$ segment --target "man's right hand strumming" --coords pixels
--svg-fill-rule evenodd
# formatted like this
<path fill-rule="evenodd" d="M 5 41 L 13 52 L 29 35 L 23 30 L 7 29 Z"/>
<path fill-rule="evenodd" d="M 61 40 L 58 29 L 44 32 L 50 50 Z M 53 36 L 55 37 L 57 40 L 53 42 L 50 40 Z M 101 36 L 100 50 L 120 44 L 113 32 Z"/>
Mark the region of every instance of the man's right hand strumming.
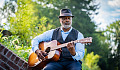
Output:
<path fill-rule="evenodd" d="M 45 55 L 47 55 L 47 53 L 41 50 L 36 50 L 35 52 L 37 55 L 39 60 L 40 60 L 44 61 L 45 59 Z"/>

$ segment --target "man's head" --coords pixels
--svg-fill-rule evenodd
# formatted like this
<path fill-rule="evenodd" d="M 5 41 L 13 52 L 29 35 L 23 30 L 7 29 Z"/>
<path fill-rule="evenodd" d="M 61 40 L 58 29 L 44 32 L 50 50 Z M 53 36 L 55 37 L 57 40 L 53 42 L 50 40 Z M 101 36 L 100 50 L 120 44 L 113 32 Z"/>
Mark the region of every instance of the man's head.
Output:
<path fill-rule="evenodd" d="M 72 23 L 72 18 L 74 17 L 71 12 L 70 9 L 61 9 L 60 12 L 60 17 L 59 15 L 60 22 L 62 27 L 66 29 L 71 27 Z"/>

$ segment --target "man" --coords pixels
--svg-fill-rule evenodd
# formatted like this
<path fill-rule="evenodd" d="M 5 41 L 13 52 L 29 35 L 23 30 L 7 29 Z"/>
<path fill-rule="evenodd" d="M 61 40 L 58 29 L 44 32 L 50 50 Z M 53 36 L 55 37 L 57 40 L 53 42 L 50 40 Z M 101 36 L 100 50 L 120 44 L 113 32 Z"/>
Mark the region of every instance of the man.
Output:
<path fill-rule="evenodd" d="M 85 53 L 84 46 L 84 45 L 80 43 L 77 43 L 75 44 L 72 42 L 71 41 L 83 39 L 84 38 L 82 34 L 83 33 L 81 33 L 72 27 L 72 19 L 74 16 L 72 14 L 70 9 L 61 9 L 60 12 L 59 21 L 60 19 L 61 27 L 47 31 L 40 35 L 36 37 L 32 40 L 32 50 L 37 54 L 38 58 L 44 61 L 45 59 L 44 55 L 42 55 L 47 53 L 43 51 L 38 48 L 38 44 L 43 41 L 49 41 L 56 40 L 62 44 L 64 43 L 68 43 L 67 45 L 67 46 L 60 49 L 62 50 L 61 53 L 60 57 L 58 61 L 52 61 L 45 66 L 44 70 L 81 70 L 82 67 L 80 61 L 84 56 L 84 51 Z M 71 42 L 69 43 L 67 42 Z"/>

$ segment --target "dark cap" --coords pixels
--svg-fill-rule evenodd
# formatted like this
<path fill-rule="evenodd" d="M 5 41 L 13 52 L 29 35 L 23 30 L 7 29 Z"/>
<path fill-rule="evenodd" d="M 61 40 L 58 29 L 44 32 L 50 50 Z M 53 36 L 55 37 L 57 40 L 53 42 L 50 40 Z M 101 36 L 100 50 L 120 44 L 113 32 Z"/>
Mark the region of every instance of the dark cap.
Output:
<path fill-rule="evenodd" d="M 60 16 L 58 16 L 59 18 L 63 17 L 68 16 L 74 17 L 72 14 L 71 10 L 69 9 L 61 9 L 60 12 Z"/>

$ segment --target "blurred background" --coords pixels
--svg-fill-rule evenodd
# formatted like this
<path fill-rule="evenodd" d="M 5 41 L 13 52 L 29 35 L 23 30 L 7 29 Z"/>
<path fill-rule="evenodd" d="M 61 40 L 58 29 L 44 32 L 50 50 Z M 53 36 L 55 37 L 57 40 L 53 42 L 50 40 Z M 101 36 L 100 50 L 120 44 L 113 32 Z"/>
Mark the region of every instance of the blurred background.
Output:
<path fill-rule="evenodd" d="M 82 60 L 82 69 L 85 70 L 119 70 L 120 68 L 120 0 L 0 0 L 0 43 L 2 44 L 15 53 L 20 57 L 26 61 L 28 61 L 29 54 L 32 50 L 31 49 L 31 41 L 35 36 L 39 35 L 48 30 L 53 29 L 60 26 L 59 20 L 58 15 L 59 17 L 59 10 L 63 8 L 67 8 L 71 9 L 72 13 L 75 17 L 73 19 L 73 27 L 77 29 L 82 33 L 83 33 L 84 37 L 93 37 L 93 41 L 91 45 L 86 45 L 85 48 L 85 55 L 83 59 Z"/>

